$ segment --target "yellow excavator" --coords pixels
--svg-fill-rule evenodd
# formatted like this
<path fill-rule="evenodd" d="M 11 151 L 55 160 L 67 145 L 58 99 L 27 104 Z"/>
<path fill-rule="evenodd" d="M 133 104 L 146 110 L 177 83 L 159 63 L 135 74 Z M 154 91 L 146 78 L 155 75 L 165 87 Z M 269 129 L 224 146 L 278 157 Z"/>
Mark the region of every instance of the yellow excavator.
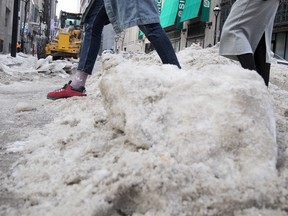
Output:
<path fill-rule="evenodd" d="M 60 27 L 55 37 L 53 37 L 51 42 L 47 43 L 45 47 L 45 52 L 46 56 L 51 55 L 53 58 L 53 60 L 67 58 L 78 58 L 80 54 L 81 43 L 82 39 L 82 29 L 80 25 L 81 23 L 81 18 L 82 14 L 80 13 L 71 13 L 63 11 L 61 11 L 60 14 Z"/>

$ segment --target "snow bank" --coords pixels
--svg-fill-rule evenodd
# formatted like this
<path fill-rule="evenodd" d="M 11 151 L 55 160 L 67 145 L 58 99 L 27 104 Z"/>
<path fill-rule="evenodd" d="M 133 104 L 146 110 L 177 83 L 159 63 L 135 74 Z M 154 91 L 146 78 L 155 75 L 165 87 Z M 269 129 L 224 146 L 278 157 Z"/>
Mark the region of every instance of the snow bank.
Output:
<path fill-rule="evenodd" d="M 279 164 L 279 142 L 282 149 L 287 149 L 287 139 L 284 133 L 287 128 L 284 113 L 288 110 L 287 102 L 281 99 L 288 93 L 272 85 L 272 95 L 277 97 L 272 98 L 260 77 L 254 72 L 244 70 L 235 63 L 217 55 L 217 49 L 203 49 L 193 46 L 178 54 L 183 70 L 167 65 L 161 65 L 158 56 L 131 57 L 126 59 L 118 55 L 103 56 L 103 71 L 96 72 L 87 84 L 88 97 L 54 101 L 50 103 L 59 113 L 52 123 L 40 130 L 31 133 L 23 152 L 23 159 L 16 164 L 11 175 L 5 183 L 7 188 L 25 199 L 25 205 L 19 210 L 22 215 L 85 215 L 109 216 L 114 215 L 152 216 L 183 215 L 238 215 L 287 215 L 288 204 L 287 199 L 288 195 L 287 184 L 288 174 L 284 152 L 280 155 L 283 163 Z M 276 111 L 277 127 L 275 131 L 274 102 L 277 106 Z M 275 140 L 277 132 L 277 144 Z"/>
<path fill-rule="evenodd" d="M 242 177 L 259 182 L 259 175 L 261 180 L 276 176 L 276 160 L 277 154 L 275 121 L 272 100 L 261 78 L 254 72 L 242 69 L 237 66 L 211 65 L 205 66 L 197 71 L 192 68 L 188 70 L 179 70 L 172 66 L 150 66 L 149 62 L 135 65 L 135 61 L 124 61 L 124 59 L 116 59 L 120 63 L 116 66 L 114 58 L 104 61 L 104 74 L 100 84 L 100 88 L 108 115 L 113 128 L 123 131 L 126 136 L 127 141 L 139 149 L 149 149 L 153 147 L 168 154 L 179 163 L 189 164 L 204 163 L 211 168 L 211 174 L 220 178 L 237 179 L 242 181 Z M 110 65 L 115 65 L 111 69 Z"/>
<path fill-rule="evenodd" d="M 45 59 L 39 59 L 39 61 L 36 57 L 22 53 L 17 53 L 17 57 L 12 57 L 9 55 L 0 55 L 0 71 L 1 71 L 11 76 L 16 76 L 20 74 L 31 73 L 41 73 L 57 75 L 64 77 L 67 77 L 67 73 L 71 73 L 71 70 L 76 67 L 76 61 L 72 60 L 70 61 L 66 60 L 62 60 L 52 61 L 52 56 L 49 56 Z"/>

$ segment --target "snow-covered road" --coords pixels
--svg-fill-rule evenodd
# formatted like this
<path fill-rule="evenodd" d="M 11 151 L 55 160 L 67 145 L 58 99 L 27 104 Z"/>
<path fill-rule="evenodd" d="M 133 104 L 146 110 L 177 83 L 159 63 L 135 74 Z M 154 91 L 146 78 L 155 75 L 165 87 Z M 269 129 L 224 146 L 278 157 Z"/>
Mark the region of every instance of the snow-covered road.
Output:
<path fill-rule="evenodd" d="M 287 67 L 272 63 L 271 82 L 268 92 L 261 78 L 256 72 L 243 70 L 238 63 L 219 56 L 217 47 L 202 49 L 195 44 L 177 54 L 183 70 L 167 65 L 162 65 L 156 54 L 136 56 L 108 55 L 103 57 L 103 71 L 97 66 L 86 84 L 88 97 L 51 101 L 46 99 L 47 92 L 63 86 L 70 78 L 62 69 L 68 66 L 63 62 L 38 61 L 30 57 L 9 58 L 0 55 L 0 104 L 1 168 L 0 215 L 60 215 L 76 215 L 119 216 L 123 215 L 144 216 L 228 215 L 243 216 L 264 215 L 283 216 L 288 214 L 288 78 Z"/>

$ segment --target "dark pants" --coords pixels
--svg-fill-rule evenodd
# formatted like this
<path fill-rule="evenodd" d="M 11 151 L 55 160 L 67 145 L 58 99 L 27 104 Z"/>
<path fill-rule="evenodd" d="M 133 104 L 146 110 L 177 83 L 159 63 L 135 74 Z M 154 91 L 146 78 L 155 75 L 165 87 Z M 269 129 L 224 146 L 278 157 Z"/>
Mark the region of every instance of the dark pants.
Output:
<path fill-rule="evenodd" d="M 81 49 L 80 57 L 78 67 L 77 69 L 91 75 L 100 47 L 101 41 L 101 37 L 104 26 L 110 22 L 105 9 L 104 5 L 103 0 L 96 0 L 93 4 L 87 16 L 87 22 L 85 28 L 85 34 Z M 170 64 L 177 65 L 180 69 L 180 65 L 171 43 L 165 32 L 159 23 L 152 23 L 154 24 L 141 25 L 139 27 L 153 45 L 160 58 L 164 64 Z"/>
<path fill-rule="evenodd" d="M 266 63 L 266 50 L 265 35 L 264 33 L 258 45 L 254 54 L 254 55 L 250 53 L 239 55 L 237 56 L 239 60 L 242 67 L 246 69 L 253 70 L 257 71 L 257 72 L 264 80 L 266 86 L 268 87 L 269 84 L 270 70 L 271 65 L 268 63 Z"/>

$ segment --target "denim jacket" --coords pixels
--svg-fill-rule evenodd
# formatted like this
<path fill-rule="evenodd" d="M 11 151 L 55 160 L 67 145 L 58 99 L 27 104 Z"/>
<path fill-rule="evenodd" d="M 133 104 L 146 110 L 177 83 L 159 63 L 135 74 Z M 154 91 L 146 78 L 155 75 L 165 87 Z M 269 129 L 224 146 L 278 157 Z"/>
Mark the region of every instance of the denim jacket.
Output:
<path fill-rule="evenodd" d="M 104 3 L 107 14 L 115 32 L 118 33 L 122 32 L 125 29 L 134 26 L 139 25 L 143 25 L 153 23 L 160 23 L 159 17 L 159 13 L 157 4 L 156 0 L 104 0 Z M 91 0 L 84 13 L 83 14 L 82 20 L 85 24 L 85 19 L 94 1 L 98 0 Z"/>

